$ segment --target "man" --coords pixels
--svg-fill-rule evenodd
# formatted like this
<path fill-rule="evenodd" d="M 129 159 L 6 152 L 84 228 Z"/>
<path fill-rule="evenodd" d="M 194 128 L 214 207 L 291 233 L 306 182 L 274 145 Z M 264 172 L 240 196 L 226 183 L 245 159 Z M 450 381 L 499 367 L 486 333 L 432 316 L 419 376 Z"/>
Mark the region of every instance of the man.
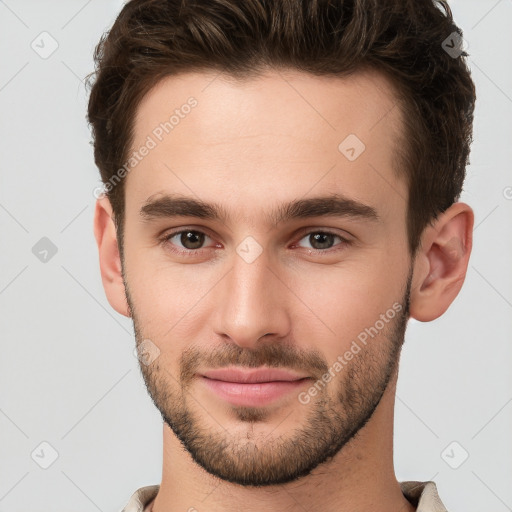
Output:
<path fill-rule="evenodd" d="M 105 194 L 98 195 L 94 224 L 103 283 L 110 304 L 116 311 L 133 319 L 141 370 L 149 393 L 164 420 L 162 484 L 139 488 L 123 510 L 127 512 L 224 511 L 444 511 L 434 482 L 397 482 L 393 467 L 393 416 L 399 357 L 409 317 L 428 323 L 443 314 L 458 294 L 465 278 L 472 243 L 473 211 L 459 201 L 471 141 L 475 90 L 460 47 L 461 31 L 454 25 L 449 7 L 426 0 L 377 2 L 366 0 L 320 2 L 245 0 L 205 0 L 190 2 L 135 0 L 128 2 L 96 50 L 97 68 L 88 111 Z"/>

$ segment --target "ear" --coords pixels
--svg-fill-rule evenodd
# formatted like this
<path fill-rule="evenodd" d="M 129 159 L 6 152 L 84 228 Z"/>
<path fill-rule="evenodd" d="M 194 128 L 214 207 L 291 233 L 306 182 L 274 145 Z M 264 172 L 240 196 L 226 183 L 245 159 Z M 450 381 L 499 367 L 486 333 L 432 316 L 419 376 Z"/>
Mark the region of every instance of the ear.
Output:
<path fill-rule="evenodd" d="M 131 316 L 128 304 L 126 298 L 125 289 L 122 276 L 122 270 L 120 257 L 117 240 L 117 235 L 113 218 L 113 212 L 110 201 L 106 196 L 101 196 L 96 202 L 94 218 L 94 233 L 98 247 L 101 274 L 103 286 L 108 300 L 111 306 L 119 313 L 127 317 Z"/>
<path fill-rule="evenodd" d="M 410 308 L 410 316 L 420 321 L 426 322 L 431 321 L 441 316 L 448 308 L 460 291 L 465 278 L 472 246 L 472 236 L 474 220 L 473 210 L 466 203 L 456 202 L 424 230 L 419 248 L 414 261 L 414 274 L 411 291 Z"/>

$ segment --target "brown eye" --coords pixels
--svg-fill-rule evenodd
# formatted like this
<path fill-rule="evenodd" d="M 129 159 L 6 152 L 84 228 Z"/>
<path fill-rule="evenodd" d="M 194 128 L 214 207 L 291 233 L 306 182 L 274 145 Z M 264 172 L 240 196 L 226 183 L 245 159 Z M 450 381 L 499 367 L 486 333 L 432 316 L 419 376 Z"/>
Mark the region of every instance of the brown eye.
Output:
<path fill-rule="evenodd" d="M 202 249 L 206 239 L 211 238 L 201 231 L 191 230 L 186 230 L 176 231 L 164 237 L 164 241 L 168 244 L 176 247 L 177 252 L 197 251 L 198 249 Z"/>
<path fill-rule="evenodd" d="M 302 238 L 301 241 L 306 240 L 306 245 L 302 245 L 299 241 L 299 246 L 304 247 L 310 249 L 321 251 L 325 251 L 337 245 L 344 245 L 344 243 L 348 243 L 348 241 L 339 235 L 334 233 L 327 232 L 321 231 L 314 231 L 316 232 L 311 232 Z M 337 244 L 335 242 L 336 238 L 342 242 Z"/>
<path fill-rule="evenodd" d="M 327 249 L 333 246 L 334 242 L 333 243 L 334 235 L 327 233 L 315 233 L 309 235 L 309 241 L 311 245 L 314 249 Z"/>
<path fill-rule="evenodd" d="M 195 231 L 183 231 L 180 235 L 180 243 L 187 249 L 191 250 L 200 248 L 203 245 L 205 237 L 204 233 L 202 233 Z"/>

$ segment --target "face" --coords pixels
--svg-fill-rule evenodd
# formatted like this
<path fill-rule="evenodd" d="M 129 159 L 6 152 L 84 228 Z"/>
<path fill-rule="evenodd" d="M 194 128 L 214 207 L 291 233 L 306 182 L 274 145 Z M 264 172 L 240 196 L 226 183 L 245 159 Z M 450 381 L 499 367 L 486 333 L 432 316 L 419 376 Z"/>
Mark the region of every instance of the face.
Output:
<path fill-rule="evenodd" d="M 259 78 L 236 84 L 223 75 L 192 73 L 164 79 L 144 98 L 137 111 L 132 150 L 152 146 L 127 175 L 123 277 L 139 350 L 147 352 L 140 365 L 149 392 L 161 415 L 196 463 L 215 476 L 242 485 L 273 485 L 298 479 L 343 450 L 373 414 L 396 369 L 407 321 L 411 271 L 406 229 L 406 184 L 397 174 L 393 157 L 401 122 L 390 85 L 382 76 L 367 73 L 345 78 L 319 78 L 296 72 L 269 72 Z M 227 385 L 203 376 L 211 370 L 230 367 L 245 370 L 267 368 L 287 370 L 300 380 L 285 383 Z"/>

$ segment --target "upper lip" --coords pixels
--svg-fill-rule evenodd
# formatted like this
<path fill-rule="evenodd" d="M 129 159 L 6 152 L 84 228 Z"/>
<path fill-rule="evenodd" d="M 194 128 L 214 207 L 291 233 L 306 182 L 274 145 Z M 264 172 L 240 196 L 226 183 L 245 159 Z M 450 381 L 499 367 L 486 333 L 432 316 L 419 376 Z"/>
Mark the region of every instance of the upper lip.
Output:
<path fill-rule="evenodd" d="M 229 382 L 250 383 L 256 383 L 278 381 L 295 381 L 310 377 L 287 370 L 266 368 L 251 370 L 245 370 L 234 368 L 225 368 L 223 369 L 215 369 L 202 372 L 202 376 L 212 379 Z"/>

